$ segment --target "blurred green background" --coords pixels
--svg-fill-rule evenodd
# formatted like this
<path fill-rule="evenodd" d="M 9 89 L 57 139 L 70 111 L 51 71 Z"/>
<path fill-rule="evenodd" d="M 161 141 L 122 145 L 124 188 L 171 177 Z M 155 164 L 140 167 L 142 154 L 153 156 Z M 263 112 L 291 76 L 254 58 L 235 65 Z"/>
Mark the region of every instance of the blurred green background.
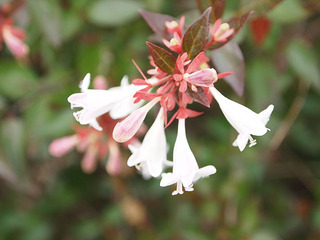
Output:
<path fill-rule="evenodd" d="M 226 96 L 258 112 L 272 103 L 276 106 L 268 126 L 272 130 L 263 137 L 257 137 L 258 144 L 241 152 L 231 144 L 237 134 L 225 119 L 214 101 L 210 110 L 194 103 L 193 109 L 205 111 L 204 115 L 187 121 L 188 140 L 200 166 L 211 164 L 217 168 L 217 174 L 196 183 L 194 192 L 174 197 L 170 195 L 174 187 L 160 188 L 159 179 L 143 180 L 134 168 L 125 167 L 122 175 L 111 177 L 105 171 L 103 161 L 92 175 L 83 173 L 80 166 L 81 154 L 73 151 L 61 158 L 53 158 L 48 152 L 49 143 L 57 138 L 73 134 L 72 126 L 77 125 L 66 99 L 72 93 L 79 92 L 78 83 L 89 71 L 93 77 L 99 74 L 107 78 L 110 86 L 116 86 L 124 74 L 130 75 L 130 80 L 140 76 L 130 59 L 134 59 L 144 72 L 149 69 L 148 52 L 145 43 L 152 32 L 139 14 L 140 9 L 176 16 L 185 15 L 189 23 L 199 15 L 195 0 L 28 0 L 13 16 L 15 24 L 25 30 L 30 51 L 28 59 L 18 62 L 4 45 L 0 53 L 0 239 L 29 240 L 155 239 L 220 240 L 237 239 L 270 240 L 291 239 L 320 239 L 320 95 L 320 5 L 318 0 L 247 0 L 235 1 L 227 0 L 224 21 L 235 14 L 253 9 L 255 13 L 235 40 L 241 45 L 246 65 L 246 83 L 244 96 L 239 98 L 223 80 L 215 84 Z M 266 38 L 258 44 L 254 37 L 257 33 L 252 22 L 258 17 L 264 17 L 271 29 L 262 33 Z M 176 122 L 165 131 L 171 147 L 168 158 L 172 158 L 172 149 L 176 134 Z M 129 151 L 123 148 L 123 155 L 129 157 Z M 1 0 L 1 4 L 11 1 Z"/>

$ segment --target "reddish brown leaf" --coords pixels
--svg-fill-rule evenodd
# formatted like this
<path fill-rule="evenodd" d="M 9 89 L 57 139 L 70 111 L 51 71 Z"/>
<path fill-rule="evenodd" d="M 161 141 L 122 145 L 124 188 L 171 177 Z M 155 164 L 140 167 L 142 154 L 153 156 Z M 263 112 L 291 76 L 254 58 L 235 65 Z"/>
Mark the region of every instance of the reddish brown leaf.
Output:
<path fill-rule="evenodd" d="M 211 10 L 211 6 L 191 25 L 190 25 L 185 34 L 183 38 L 182 47 L 183 51 L 188 53 L 189 60 L 190 59 L 191 59 L 196 56 L 196 55 L 202 51 L 207 41 L 209 30 L 209 18 Z"/>
<path fill-rule="evenodd" d="M 192 90 L 189 86 L 187 90 L 186 89 L 186 94 L 195 101 L 209 108 L 210 107 L 210 103 L 203 88 L 201 87 L 197 87 L 197 92 L 192 91 Z"/>
<path fill-rule="evenodd" d="M 242 52 L 238 45 L 233 42 L 229 42 L 229 43 L 220 48 L 215 50 L 211 52 L 211 57 L 212 61 L 216 68 L 218 72 L 233 72 L 233 74 L 224 77 L 225 80 L 233 89 L 239 96 L 242 96 L 244 90 L 245 74 L 245 66 L 243 57 Z"/>
<path fill-rule="evenodd" d="M 224 11 L 225 5 L 225 0 L 211 0 L 212 12 L 212 20 L 213 22 L 222 17 Z"/>
<path fill-rule="evenodd" d="M 211 21 L 213 22 L 218 19 L 222 17 L 224 11 L 225 5 L 226 0 L 196 0 L 197 5 L 198 9 L 202 12 L 206 10 L 207 8 L 211 6 L 212 8 L 211 17 Z"/>
<path fill-rule="evenodd" d="M 170 39 L 170 35 L 167 31 L 166 29 L 165 22 L 167 21 L 171 22 L 172 21 L 178 21 L 177 19 L 171 16 L 157 13 L 150 12 L 143 10 L 139 10 L 139 12 L 153 31 L 157 34 L 163 38 L 168 39 L 166 40 Z"/>
<path fill-rule="evenodd" d="M 149 42 L 147 42 L 147 46 L 152 57 L 156 65 L 163 71 L 169 73 L 173 73 L 175 67 L 175 63 L 176 61 L 173 55 L 164 49 L 156 45 Z"/>

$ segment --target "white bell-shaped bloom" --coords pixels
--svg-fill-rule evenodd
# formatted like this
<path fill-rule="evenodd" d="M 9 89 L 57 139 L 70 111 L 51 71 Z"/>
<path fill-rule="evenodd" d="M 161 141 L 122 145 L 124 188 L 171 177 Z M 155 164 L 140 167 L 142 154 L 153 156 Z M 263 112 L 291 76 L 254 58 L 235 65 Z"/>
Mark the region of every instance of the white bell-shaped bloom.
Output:
<path fill-rule="evenodd" d="M 146 134 L 142 143 L 133 153 L 128 160 L 127 164 L 131 167 L 139 164 L 143 163 L 144 169 L 153 177 L 158 177 L 162 173 L 164 164 L 167 159 L 166 154 L 167 156 L 166 145 L 167 145 L 166 140 L 164 128 L 164 119 L 163 108 L 161 108 L 155 121 Z"/>
<path fill-rule="evenodd" d="M 235 141 L 233 142 L 233 146 L 239 147 L 240 151 L 243 151 L 249 139 L 250 141 L 250 147 L 256 144 L 256 140 L 251 137 L 251 135 L 260 136 L 264 135 L 269 129 L 265 127 L 270 118 L 270 116 L 275 106 L 270 105 L 264 110 L 258 114 L 254 112 L 248 108 L 225 97 L 214 87 L 211 87 L 210 90 L 211 93 L 218 103 L 222 111 L 226 118 L 232 126 L 239 134 Z"/>
<path fill-rule="evenodd" d="M 71 104 L 71 108 L 78 107 L 84 108 L 80 111 L 73 113 L 76 119 L 81 125 L 90 124 L 99 128 L 96 121 L 96 118 L 114 109 L 118 104 L 123 102 L 127 102 L 128 99 L 132 99 L 135 93 L 143 87 L 130 84 L 126 84 L 128 81 L 126 75 L 123 79 L 124 83 L 120 86 L 111 88 L 107 90 L 93 89 L 88 89 L 90 82 L 90 74 L 88 73 L 85 77 L 80 86 L 82 92 L 73 94 L 67 98 Z M 122 104 L 115 115 L 118 117 L 122 117 L 137 109 L 141 105 L 132 102 L 124 107 Z"/>
<path fill-rule="evenodd" d="M 185 189 L 185 191 L 193 191 L 193 183 L 202 178 L 213 174 L 217 171 L 214 166 L 210 165 L 199 169 L 197 162 L 191 150 L 187 141 L 185 127 L 185 119 L 179 119 L 178 128 L 178 132 L 176 141 L 174 146 L 173 155 L 173 173 L 163 173 L 161 181 L 159 185 L 163 187 L 177 183 L 177 189 L 171 194 L 174 195 L 178 194 L 183 194 L 183 186 Z"/>

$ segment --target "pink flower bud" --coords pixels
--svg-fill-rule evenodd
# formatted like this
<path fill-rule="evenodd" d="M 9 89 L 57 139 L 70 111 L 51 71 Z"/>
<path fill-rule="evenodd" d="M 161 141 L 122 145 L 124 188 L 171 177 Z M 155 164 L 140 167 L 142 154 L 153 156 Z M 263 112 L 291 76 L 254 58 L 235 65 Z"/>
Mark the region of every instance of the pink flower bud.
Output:
<path fill-rule="evenodd" d="M 144 106 L 135 111 L 122 121 L 116 124 L 116 125 L 113 131 L 113 138 L 118 142 L 125 142 L 131 139 L 136 133 L 139 129 L 145 118 L 148 112 L 156 103 L 160 101 L 160 97 L 157 97 Z"/>
<path fill-rule="evenodd" d="M 10 25 L 5 25 L 3 28 L 3 38 L 7 46 L 12 53 L 16 58 L 22 58 L 26 56 L 29 52 L 29 48 L 22 40 L 24 36 L 24 34 L 21 30 Z"/>
<path fill-rule="evenodd" d="M 95 89 L 106 90 L 107 88 L 107 81 L 105 77 L 100 75 L 99 75 L 95 77 L 93 81 L 94 90 Z"/>
<path fill-rule="evenodd" d="M 78 143 L 78 139 L 76 135 L 71 135 L 73 136 L 68 136 L 60 138 L 55 140 L 50 144 L 49 149 L 50 154 L 56 157 L 60 157 L 64 155 L 72 149 Z"/>
<path fill-rule="evenodd" d="M 82 170 L 86 173 L 91 173 L 96 169 L 97 161 L 97 148 L 92 145 L 91 144 L 85 153 L 83 158 L 81 162 L 81 166 Z"/>
<path fill-rule="evenodd" d="M 120 152 L 118 143 L 117 143 L 112 140 L 110 140 L 109 143 L 109 155 L 108 160 L 106 166 L 106 170 L 108 173 L 109 174 L 113 176 L 118 175 L 120 174 L 121 170 L 121 154 Z"/>
<path fill-rule="evenodd" d="M 217 81 L 218 78 L 215 69 L 211 68 L 212 69 L 206 68 L 193 73 L 189 74 L 188 73 L 184 74 L 184 79 L 195 86 L 208 87 L 212 86 L 213 83 Z"/>

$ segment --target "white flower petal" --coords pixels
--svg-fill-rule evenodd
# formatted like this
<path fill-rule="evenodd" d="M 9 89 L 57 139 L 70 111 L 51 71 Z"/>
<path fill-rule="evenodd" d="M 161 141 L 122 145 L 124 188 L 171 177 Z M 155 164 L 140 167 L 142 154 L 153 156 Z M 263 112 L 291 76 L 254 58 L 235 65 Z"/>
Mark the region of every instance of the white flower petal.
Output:
<path fill-rule="evenodd" d="M 174 164 L 173 169 L 173 173 L 180 177 L 182 180 L 182 178 L 190 176 L 189 172 L 197 171 L 199 168 L 197 164 L 196 160 L 191 150 L 187 141 L 185 127 L 185 119 L 179 119 L 178 128 L 178 132 L 176 141 L 174 147 L 173 154 Z"/>
<path fill-rule="evenodd" d="M 80 82 L 79 87 L 81 90 L 81 92 L 86 92 L 84 91 L 88 90 L 90 83 L 90 73 L 87 73 L 83 80 Z"/>
<path fill-rule="evenodd" d="M 82 124 L 88 124 L 94 120 L 98 117 L 104 114 L 110 110 L 112 106 L 118 99 L 119 94 L 116 93 L 116 91 L 104 90 L 93 90 L 89 89 L 83 93 L 79 93 L 73 94 L 67 98 L 70 103 L 72 107 L 81 107 L 84 109 L 79 112 L 77 120 Z"/>
<path fill-rule="evenodd" d="M 236 139 L 233 143 L 232 145 L 239 148 L 240 151 L 242 152 L 246 146 L 249 139 L 249 135 L 239 134 Z"/>
<path fill-rule="evenodd" d="M 136 152 L 132 154 L 128 160 L 128 165 L 131 166 L 144 162 L 146 163 L 145 165 L 151 176 L 156 177 L 160 176 L 162 172 L 164 164 L 167 160 L 166 155 L 167 153 L 166 148 L 166 144 L 167 146 L 164 130 L 164 122 L 163 109 L 161 108 L 155 121 L 145 136 L 144 140 L 139 148 Z"/>
<path fill-rule="evenodd" d="M 262 122 L 266 125 L 270 118 L 270 116 L 274 109 L 274 105 L 269 105 L 266 109 L 262 111 L 258 114 Z"/>
<path fill-rule="evenodd" d="M 121 84 L 120 82 L 121 87 L 125 87 L 131 85 L 129 83 L 129 79 L 127 75 L 124 75 L 122 79 L 121 80 Z"/>
<path fill-rule="evenodd" d="M 210 165 L 199 169 L 196 173 L 194 177 L 193 182 L 195 182 L 201 178 L 205 178 L 210 176 L 211 175 L 216 173 L 216 168 L 214 166 Z"/>
<path fill-rule="evenodd" d="M 127 162 L 127 165 L 130 167 L 132 167 L 141 163 L 142 161 L 140 157 L 138 156 L 140 156 L 139 152 L 136 152 L 132 154 L 129 158 Z"/>
<path fill-rule="evenodd" d="M 82 93 L 78 93 L 70 95 L 67 100 L 71 103 L 71 108 L 80 107 L 84 109 L 74 114 L 74 115 L 79 122 L 83 125 L 94 121 L 98 117 L 112 110 L 112 115 L 114 119 L 122 118 L 137 109 L 141 105 L 133 103 L 133 96 L 137 91 L 144 87 L 142 86 L 137 86 L 129 84 L 127 75 L 121 80 L 121 86 L 108 89 L 109 90 L 92 89 L 88 89 L 90 82 L 90 74 L 88 73 L 80 84 L 80 86 Z"/>
<path fill-rule="evenodd" d="M 128 115 L 139 108 L 140 107 L 141 107 L 144 102 L 145 101 L 141 101 L 138 103 L 134 103 L 134 100 L 133 95 L 122 99 L 123 100 L 119 102 L 114 105 L 111 109 L 109 114 L 112 119 L 119 119 L 124 117 Z"/>
<path fill-rule="evenodd" d="M 129 84 L 128 78 L 129 77 L 125 75 L 122 79 L 121 82 L 121 88 L 126 91 L 128 92 L 127 96 L 122 98 L 118 103 L 114 105 L 110 111 L 110 117 L 114 119 L 119 119 L 125 117 L 139 108 L 143 105 L 144 101 L 140 101 L 139 103 L 134 103 L 134 99 L 133 97 L 135 93 L 145 87 L 146 86 L 136 86 L 132 84 Z"/>
<path fill-rule="evenodd" d="M 102 131 L 103 130 L 101 126 L 99 124 L 95 118 L 94 120 L 89 123 L 89 125 L 98 131 Z"/>
<path fill-rule="evenodd" d="M 163 173 L 162 176 L 162 178 L 160 182 L 160 186 L 163 187 L 164 187 L 177 183 L 179 179 L 172 173 Z"/>

